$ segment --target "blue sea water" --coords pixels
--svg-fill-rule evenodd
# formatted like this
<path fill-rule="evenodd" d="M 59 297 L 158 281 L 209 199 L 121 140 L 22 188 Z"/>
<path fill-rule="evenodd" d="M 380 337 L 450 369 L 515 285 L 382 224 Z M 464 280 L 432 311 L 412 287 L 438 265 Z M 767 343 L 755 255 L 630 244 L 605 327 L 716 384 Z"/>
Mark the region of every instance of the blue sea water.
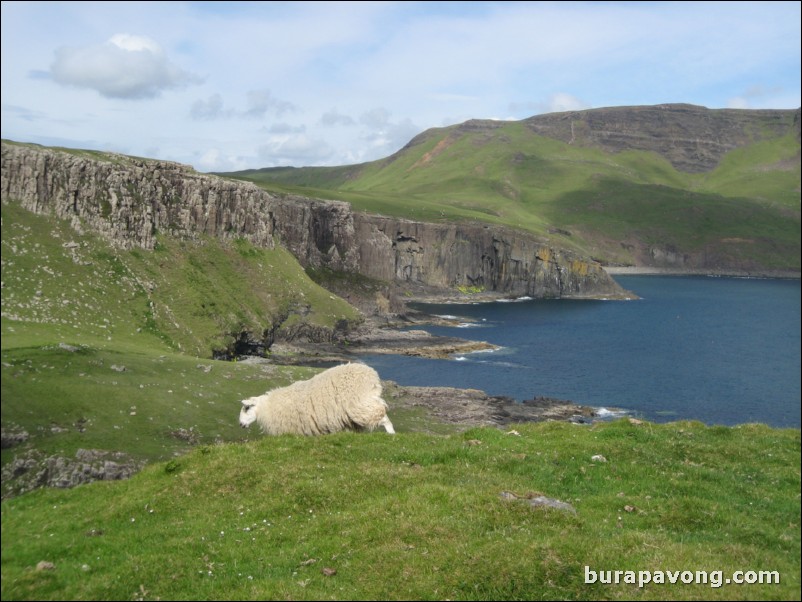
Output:
<path fill-rule="evenodd" d="M 701 277 L 621 276 L 615 280 L 642 298 L 634 301 L 537 300 L 460 305 L 422 305 L 418 308 L 433 314 L 465 317 L 463 327 L 428 327 L 431 333 L 487 341 L 503 347 L 499 351 L 468 354 L 447 361 L 398 356 L 369 355 L 362 358 L 382 375 L 403 385 L 448 386 L 482 389 L 492 395 L 507 395 L 520 400 L 540 396 L 557 397 L 596 407 L 623 408 L 632 415 L 659 422 L 687 419 L 727 425 L 758 421 L 777 427 L 800 427 L 800 281 Z"/>

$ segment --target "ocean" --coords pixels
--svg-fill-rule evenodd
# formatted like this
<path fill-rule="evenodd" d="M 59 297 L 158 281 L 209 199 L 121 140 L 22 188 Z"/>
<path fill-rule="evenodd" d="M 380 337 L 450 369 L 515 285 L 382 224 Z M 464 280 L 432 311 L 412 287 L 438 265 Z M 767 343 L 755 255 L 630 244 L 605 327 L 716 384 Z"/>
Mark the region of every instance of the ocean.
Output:
<path fill-rule="evenodd" d="M 800 427 L 800 280 L 787 280 L 673 276 L 617 276 L 616 281 L 642 298 L 631 301 L 567 300 L 525 300 L 476 304 L 416 305 L 418 309 L 437 315 L 456 316 L 461 322 L 458 327 L 431 326 L 426 329 L 435 334 L 487 341 L 501 347 L 498 351 L 467 354 L 444 360 L 385 355 L 366 355 L 361 358 L 376 369 L 382 377 L 406 385 L 445 386 L 481 389 L 492 395 L 505 395 L 521 400 L 539 396 L 555 397 L 608 410 L 615 408 L 629 415 L 657 422 L 692 420 L 725 425 L 758 422 L 777 427 Z"/>

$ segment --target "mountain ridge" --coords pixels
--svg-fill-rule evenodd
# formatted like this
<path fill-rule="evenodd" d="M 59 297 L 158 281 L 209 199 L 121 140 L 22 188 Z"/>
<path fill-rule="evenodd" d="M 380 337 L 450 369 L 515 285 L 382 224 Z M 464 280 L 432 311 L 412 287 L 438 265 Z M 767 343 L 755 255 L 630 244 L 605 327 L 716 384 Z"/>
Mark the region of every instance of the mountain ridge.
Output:
<path fill-rule="evenodd" d="M 363 164 L 336 167 L 272 168 L 220 174 L 228 177 L 250 181 L 267 189 L 343 199 L 364 211 L 432 221 L 483 221 L 528 230 L 609 265 L 742 273 L 799 272 L 800 110 L 708 109 L 691 105 L 671 104 L 639 107 L 617 107 L 541 115 L 514 122 L 475 120 L 422 132 L 391 156 Z"/>

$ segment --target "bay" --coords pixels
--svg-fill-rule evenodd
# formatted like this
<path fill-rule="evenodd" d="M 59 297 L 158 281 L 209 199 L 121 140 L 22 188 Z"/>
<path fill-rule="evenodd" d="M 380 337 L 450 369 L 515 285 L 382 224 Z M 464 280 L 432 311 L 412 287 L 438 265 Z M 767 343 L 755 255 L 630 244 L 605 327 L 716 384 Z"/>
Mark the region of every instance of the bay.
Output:
<path fill-rule="evenodd" d="M 519 400 L 545 395 L 596 407 L 624 409 L 629 414 L 657 422 L 691 419 L 711 424 L 732 425 L 757 421 L 777 427 L 800 427 L 800 280 L 783 280 L 663 276 L 617 276 L 616 281 L 642 298 L 634 301 L 566 300 L 535 300 L 464 305 L 421 305 L 416 308 L 436 315 L 455 315 L 466 320 L 460 327 L 428 327 L 431 333 L 487 341 L 502 347 L 499 351 L 469 354 L 449 360 L 435 360 L 401 356 L 363 355 L 364 361 L 376 368 L 382 377 L 403 385 L 446 386 L 482 389 L 493 395 L 506 395 Z"/>

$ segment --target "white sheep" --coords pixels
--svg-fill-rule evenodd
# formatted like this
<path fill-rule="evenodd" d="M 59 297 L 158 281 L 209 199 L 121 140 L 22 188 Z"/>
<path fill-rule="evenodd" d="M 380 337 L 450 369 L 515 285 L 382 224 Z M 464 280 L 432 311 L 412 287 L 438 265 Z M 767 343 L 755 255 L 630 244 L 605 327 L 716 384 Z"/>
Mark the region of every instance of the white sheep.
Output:
<path fill-rule="evenodd" d="M 305 381 L 296 382 L 286 387 L 271 390 L 262 395 L 243 400 L 239 420 L 243 429 L 258 421 L 264 432 L 270 435 L 289 434 L 315 435 L 332 433 L 344 430 L 372 430 L 381 425 L 390 435 L 395 433 L 393 426 L 387 415 L 387 404 L 381 397 L 382 387 L 377 371 L 366 365 L 355 363 L 337 366 L 324 371 Z"/>

